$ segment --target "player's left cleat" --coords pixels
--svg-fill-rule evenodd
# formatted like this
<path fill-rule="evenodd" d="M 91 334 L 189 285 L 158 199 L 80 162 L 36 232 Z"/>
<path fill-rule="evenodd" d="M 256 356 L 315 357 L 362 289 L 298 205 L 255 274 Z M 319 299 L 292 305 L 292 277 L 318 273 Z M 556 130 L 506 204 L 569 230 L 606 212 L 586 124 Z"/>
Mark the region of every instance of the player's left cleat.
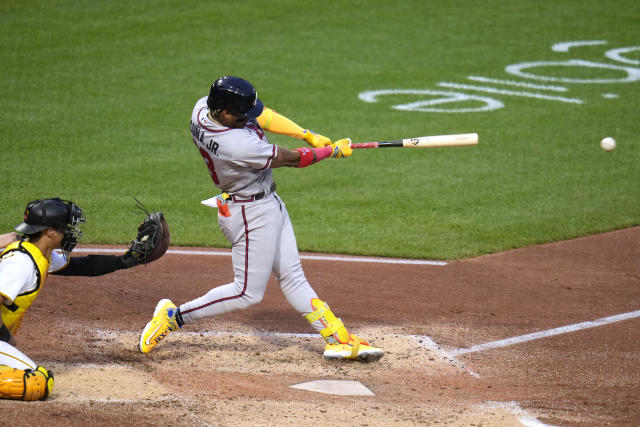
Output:
<path fill-rule="evenodd" d="M 317 298 L 313 298 L 311 301 L 312 312 L 304 316 L 312 325 L 319 320 L 324 328 L 318 332 L 327 342 L 323 356 L 327 359 L 349 359 L 367 362 L 376 361 L 383 357 L 384 353 L 382 349 L 370 346 L 368 342 L 348 332 L 341 319 L 336 317 L 329 307 L 327 303 Z"/>
<path fill-rule="evenodd" d="M 140 337 L 139 348 L 141 352 L 147 354 L 163 339 L 171 332 L 180 328 L 176 319 L 177 307 L 170 299 L 161 299 L 156 306 L 152 320 L 145 326 Z"/>
<path fill-rule="evenodd" d="M 364 362 L 371 362 L 376 361 L 383 357 L 384 353 L 382 349 L 370 346 L 368 342 L 352 334 L 347 344 L 339 343 L 331 344 L 327 342 L 323 356 L 327 359 L 333 360 L 340 359 L 347 359 L 358 360 Z"/>

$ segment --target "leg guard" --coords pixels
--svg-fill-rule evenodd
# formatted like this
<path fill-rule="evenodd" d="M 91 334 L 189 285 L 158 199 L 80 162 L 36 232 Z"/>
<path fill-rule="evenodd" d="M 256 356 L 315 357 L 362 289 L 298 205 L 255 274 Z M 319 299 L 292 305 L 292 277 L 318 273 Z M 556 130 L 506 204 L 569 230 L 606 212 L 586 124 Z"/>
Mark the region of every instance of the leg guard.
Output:
<path fill-rule="evenodd" d="M 323 355 L 327 359 L 353 359 L 365 362 L 375 361 L 380 359 L 384 354 L 383 350 L 379 348 L 373 347 L 366 341 L 355 335 L 351 335 L 343 324 L 342 320 L 334 315 L 327 304 L 319 299 L 313 298 L 311 301 L 311 307 L 315 310 L 304 317 L 312 324 L 319 321 L 324 328 L 318 331 L 326 341 L 325 351 Z"/>
<path fill-rule="evenodd" d="M 39 400 L 45 400 L 52 391 L 54 383 L 53 373 L 40 366 L 35 370 L 28 369 L 24 370 L 14 369 L 7 366 L 0 366 L 0 398 L 30 401 Z"/>
<path fill-rule="evenodd" d="M 326 303 L 317 298 L 313 298 L 311 301 L 311 305 L 314 311 L 304 317 L 312 324 L 317 321 L 320 321 L 325 328 L 319 331 L 319 332 L 328 344 L 334 344 L 340 343 L 344 344 L 348 343 L 350 339 L 350 335 L 340 318 L 336 318 L 329 307 Z"/>

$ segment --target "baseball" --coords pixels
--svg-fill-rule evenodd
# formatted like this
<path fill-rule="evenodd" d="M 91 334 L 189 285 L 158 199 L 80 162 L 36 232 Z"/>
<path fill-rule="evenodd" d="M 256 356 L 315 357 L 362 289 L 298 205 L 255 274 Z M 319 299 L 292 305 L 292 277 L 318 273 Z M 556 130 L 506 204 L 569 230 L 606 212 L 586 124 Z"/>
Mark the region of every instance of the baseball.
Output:
<path fill-rule="evenodd" d="M 602 139 L 600 143 L 601 148 L 606 151 L 611 151 L 616 147 L 616 143 L 614 139 L 611 137 L 607 137 L 603 139 Z"/>

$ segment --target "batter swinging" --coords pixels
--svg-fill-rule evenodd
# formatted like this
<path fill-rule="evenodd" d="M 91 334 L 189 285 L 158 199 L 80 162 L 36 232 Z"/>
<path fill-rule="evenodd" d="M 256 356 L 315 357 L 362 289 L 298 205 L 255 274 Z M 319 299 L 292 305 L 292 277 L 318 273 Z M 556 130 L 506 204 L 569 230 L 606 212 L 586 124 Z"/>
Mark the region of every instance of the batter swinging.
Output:
<path fill-rule="evenodd" d="M 292 225 L 284 203 L 275 191 L 272 169 L 280 167 L 305 167 L 324 159 L 349 157 L 352 152 L 349 138 L 332 143 L 328 138 L 304 129 L 274 111 L 264 107 L 251 83 L 238 77 L 227 76 L 214 81 L 209 94 L 196 103 L 191 116 L 191 131 L 194 142 L 205 162 L 215 186 L 224 191 L 217 199 L 219 226 L 232 247 L 232 259 L 235 277 L 233 282 L 210 290 L 205 295 L 176 307 L 170 299 L 162 299 L 156 306 L 152 319 L 142 331 L 139 346 L 141 352 L 148 353 L 171 332 L 199 319 L 246 308 L 261 301 L 271 274 L 275 275 L 288 302 L 319 332 L 326 342 L 324 357 L 331 359 L 355 359 L 363 361 L 377 360 L 383 356 L 383 350 L 371 346 L 365 341 L 348 332 L 341 319 L 334 315 L 326 302 L 321 300 L 306 279 L 302 268 Z M 291 150 L 270 144 L 262 129 L 303 139 L 314 147 Z"/>

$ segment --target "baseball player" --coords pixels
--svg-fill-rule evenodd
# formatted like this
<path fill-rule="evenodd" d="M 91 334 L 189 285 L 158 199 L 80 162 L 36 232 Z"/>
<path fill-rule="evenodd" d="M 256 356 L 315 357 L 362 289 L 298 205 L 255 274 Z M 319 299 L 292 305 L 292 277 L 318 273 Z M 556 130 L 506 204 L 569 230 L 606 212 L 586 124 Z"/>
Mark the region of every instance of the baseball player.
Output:
<path fill-rule="evenodd" d="M 23 235 L 19 241 L 14 239 L 19 236 L 12 232 L 0 236 L 0 241 L 5 248 L 0 254 L 0 398 L 26 400 L 45 400 L 50 394 L 54 386 L 53 372 L 37 364 L 16 348 L 16 333 L 27 310 L 35 300 L 42 289 L 48 274 L 83 276 L 96 276 L 131 267 L 147 262 L 146 255 L 159 240 L 155 224 L 160 222 L 158 213 L 151 214 L 140 226 L 138 235 L 124 255 L 91 255 L 83 257 L 69 257 L 69 253 L 73 250 L 83 233 L 78 226 L 85 222 L 84 211 L 75 203 L 57 198 L 48 198 L 30 202 L 25 209 L 24 221 L 14 228 Z"/>
<path fill-rule="evenodd" d="M 302 268 L 292 225 L 285 204 L 276 192 L 272 169 L 280 167 L 306 167 L 328 158 L 345 158 L 351 155 L 350 139 L 343 139 L 333 143 L 327 138 L 302 128 L 290 120 L 270 109 L 264 107 L 251 83 L 238 77 L 226 76 L 213 82 L 208 96 L 197 101 L 191 115 L 191 131 L 193 140 L 207 167 L 214 184 L 223 192 L 215 198 L 218 209 L 218 224 L 232 247 L 232 260 L 235 277 L 233 282 L 212 289 L 204 295 L 177 307 L 170 299 L 162 299 L 157 303 L 152 319 L 142 331 L 139 346 L 142 353 L 148 353 L 171 332 L 199 319 L 246 308 L 261 301 L 271 274 L 275 275 L 287 300 L 326 341 L 324 357 L 330 359 L 354 359 L 364 361 L 377 360 L 383 356 L 383 351 L 349 332 L 340 318 L 336 317 L 325 301 L 321 300 L 306 279 Z M 313 146 L 291 150 L 270 144 L 266 138 L 264 130 L 301 138 Z"/>

